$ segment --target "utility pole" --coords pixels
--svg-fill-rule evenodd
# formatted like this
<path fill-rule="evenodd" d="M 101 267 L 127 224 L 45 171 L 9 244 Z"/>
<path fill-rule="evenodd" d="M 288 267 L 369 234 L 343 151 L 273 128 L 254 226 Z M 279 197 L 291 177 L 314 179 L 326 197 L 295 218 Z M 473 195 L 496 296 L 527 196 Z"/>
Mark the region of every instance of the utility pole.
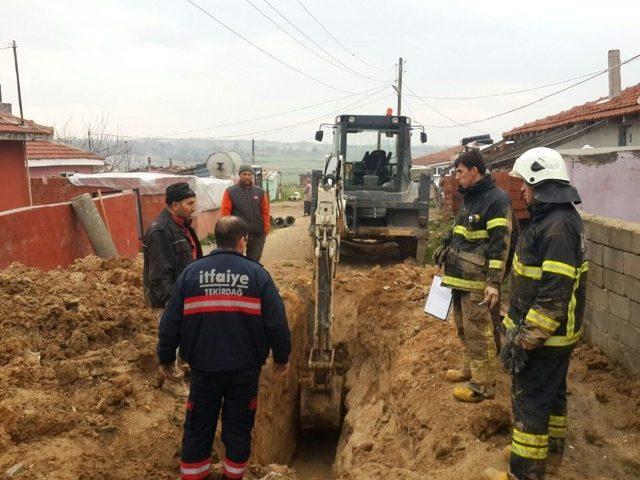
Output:
<path fill-rule="evenodd" d="M 89 151 L 93 151 L 92 141 L 91 138 L 91 134 L 90 130 L 87 131 L 88 147 Z"/>
<path fill-rule="evenodd" d="M 251 141 L 251 161 L 252 165 L 255 164 L 255 141 L 253 138 Z"/>
<path fill-rule="evenodd" d="M 18 99 L 20 112 L 21 124 L 24 124 L 23 107 L 22 103 L 21 88 L 19 74 L 17 54 L 17 47 L 14 39 L 11 46 L 13 50 L 15 68 L 17 83 Z"/>
<path fill-rule="evenodd" d="M 403 64 L 403 59 L 404 58 L 400 57 L 398 67 L 399 65 L 398 76 L 398 85 L 397 90 L 398 98 L 397 115 L 399 116 L 401 115 L 402 97 L 402 86 Z"/>

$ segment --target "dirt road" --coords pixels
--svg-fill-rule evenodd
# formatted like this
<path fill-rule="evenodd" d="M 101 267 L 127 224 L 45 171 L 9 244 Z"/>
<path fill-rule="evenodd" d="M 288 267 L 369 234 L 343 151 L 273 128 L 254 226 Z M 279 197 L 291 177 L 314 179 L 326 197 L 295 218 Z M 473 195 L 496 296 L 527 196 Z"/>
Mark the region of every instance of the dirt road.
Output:
<path fill-rule="evenodd" d="M 264 261 L 282 292 L 295 345 L 290 376 L 284 383 L 274 380 L 267 365 L 262 376 L 250 478 L 293 479 L 296 475 L 288 468 L 269 463 L 290 463 L 296 455 L 296 443 L 301 444 L 302 470 L 310 465 L 312 473 L 299 476 L 303 480 L 328 476 L 327 458 L 335 457 L 332 477 L 347 480 L 394 478 L 423 479 L 478 478 L 484 466 L 505 467 L 499 450 L 510 442 L 509 377 L 500 374 L 497 399 L 477 406 L 458 403 L 451 398 L 451 385 L 444 382 L 444 371 L 458 363 L 460 347 L 452 325 L 423 314 L 422 308 L 434 271 L 401 262 L 343 262 L 336 277 L 335 337 L 347 353 L 347 412 L 337 446 L 320 438 L 322 451 L 304 450 L 310 438 L 297 436 L 298 380 L 305 369 L 307 351 L 306 324 L 312 304 L 311 268 L 306 259 L 308 250 L 307 219 L 298 214 L 295 226 L 272 232 L 266 243 Z M 141 288 L 141 261 L 86 259 L 67 269 L 44 272 L 15 265 L 0 274 L 0 478 L 126 480 L 134 478 L 176 479 L 186 386 L 178 379 L 158 387 L 155 354 L 157 319 L 143 304 Z M 640 382 L 612 364 L 596 350 L 582 346 L 575 352 L 569 377 L 569 429 L 566 462 L 557 479 L 629 480 L 640 478 Z M 274 205 L 273 212 L 300 212 L 301 203 Z"/>

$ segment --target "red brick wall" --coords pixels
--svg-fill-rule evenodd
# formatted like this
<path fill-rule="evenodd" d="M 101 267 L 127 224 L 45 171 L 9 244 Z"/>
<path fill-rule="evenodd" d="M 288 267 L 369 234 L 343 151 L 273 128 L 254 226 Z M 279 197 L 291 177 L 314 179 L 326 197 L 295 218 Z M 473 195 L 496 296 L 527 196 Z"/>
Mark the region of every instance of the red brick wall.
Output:
<path fill-rule="evenodd" d="M 71 264 L 74 260 L 93 253 L 89 240 L 72 208 L 70 202 L 60 204 L 29 207 L 4 212 L 0 212 L 0 230 L 2 237 L 0 244 L 0 268 L 4 268 L 14 261 L 46 270 Z M 140 247 L 137 236 L 136 199 L 133 193 L 111 195 L 103 198 L 103 202 L 114 243 L 121 257 L 135 258 Z M 98 210 L 102 215 L 102 207 L 97 203 Z"/>
<path fill-rule="evenodd" d="M 518 219 L 528 219 L 529 215 L 523 195 L 520 189 L 523 182 L 519 179 L 509 176 L 507 172 L 498 171 L 491 173 L 497 187 L 508 193 L 511 199 L 513 208 Z M 444 195 L 443 218 L 449 220 L 457 213 L 462 202 L 462 196 L 458 191 L 458 183 L 455 179 L 454 175 L 444 176 Z"/>
<path fill-rule="evenodd" d="M 31 178 L 32 193 L 34 205 L 47 205 L 69 201 L 74 197 L 85 193 L 96 194 L 100 190 L 96 187 L 80 187 L 71 184 L 68 179 L 61 177 L 50 177 L 46 178 Z M 143 231 L 146 231 L 152 221 L 166 206 L 164 193 L 154 195 L 141 195 L 140 200 Z M 219 209 L 215 210 L 202 212 L 195 218 L 194 227 L 200 239 L 204 239 L 208 234 L 213 232 L 213 227 L 219 217 Z M 103 198 L 110 190 L 102 190 Z M 132 213 L 136 213 L 135 206 Z"/>
<path fill-rule="evenodd" d="M 68 179 L 61 177 L 46 177 L 44 178 L 31 178 L 31 184 L 32 196 L 34 205 L 47 205 L 55 203 L 68 202 L 74 197 L 86 193 L 97 193 L 99 189 L 95 187 L 80 187 L 71 184 Z M 103 188 L 102 193 L 104 195 L 112 190 Z"/>
<path fill-rule="evenodd" d="M 0 211 L 29 206 L 29 195 L 25 151 L 25 142 L 21 141 L 3 141 L 0 141 L 0 177 L 3 181 L 0 191 Z"/>
<path fill-rule="evenodd" d="M 76 173 L 89 174 L 93 173 L 94 166 L 86 165 L 72 166 L 74 165 L 66 166 L 60 166 L 35 167 L 33 166 L 29 167 L 30 176 L 32 179 L 37 178 L 45 178 L 50 176 L 55 177 L 59 177 L 61 172 L 72 172 Z"/>

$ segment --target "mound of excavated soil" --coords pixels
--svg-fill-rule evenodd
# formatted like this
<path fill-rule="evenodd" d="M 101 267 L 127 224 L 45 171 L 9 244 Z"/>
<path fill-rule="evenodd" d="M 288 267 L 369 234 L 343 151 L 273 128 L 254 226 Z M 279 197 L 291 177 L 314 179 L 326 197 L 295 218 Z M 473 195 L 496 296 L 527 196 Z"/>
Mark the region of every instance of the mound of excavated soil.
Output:
<path fill-rule="evenodd" d="M 43 272 L 14 264 L 0 274 L 0 476 L 23 478 L 120 480 L 136 478 L 176 479 L 187 386 L 179 378 L 158 388 L 155 351 L 158 321 L 142 300 L 140 261 L 86 259 L 66 269 Z M 402 478 L 419 479 L 479 478 L 478 472 L 487 466 L 505 467 L 499 450 L 508 443 L 511 420 L 508 377 L 500 375 L 496 399 L 476 406 L 454 402 L 450 385 L 444 382 L 444 371 L 460 362 L 460 345 L 452 325 L 425 315 L 422 310 L 434 270 L 405 264 L 381 267 L 341 264 L 337 275 L 334 338 L 339 344 L 340 362 L 346 374 L 348 408 L 334 464 L 335 477 L 346 479 Z M 582 346 L 576 351 L 569 377 L 569 427 L 566 463 L 558 479 L 639 479 L 640 475 L 640 384 L 594 349 Z M 310 265 L 302 261 L 285 261 L 269 268 L 284 298 L 295 345 L 290 374 L 285 380 L 273 378 L 268 365 L 262 375 L 250 478 L 293 479 L 296 473 L 282 465 L 259 466 L 290 462 L 296 447 L 299 383 L 305 368 L 308 341 L 306 327 L 313 299 Z"/>
<path fill-rule="evenodd" d="M 500 374 L 496 399 L 478 404 L 456 403 L 451 394 L 452 385 L 443 380 L 446 370 L 459 364 L 461 347 L 452 325 L 424 314 L 422 310 L 434 270 L 403 264 L 354 272 L 344 269 L 336 282 L 344 287 L 338 290 L 336 317 L 341 339 L 348 346 L 351 368 L 347 375 L 347 413 L 334 467 L 336 475 L 344 479 L 401 478 L 429 479 L 480 478 L 480 472 L 487 466 L 507 468 L 499 451 L 509 443 L 512 420 L 509 396 L 510 380 L 504 373 Z M 583 346 L 575 354 L 569 379 L 569 434 L 565 467 L 555 479 L 632 479 L 640 476 L 640 430 L 637 423 L 640 419 L 640 383 L 612 365 L 597 350 Z"/>
<path fill-rule="evenodd" d="M 7 472 L 19 478 L 90 479 L 177 478 L 186 386 L 178 379 L 158 389 L 155 351 L 157 322 L 153 312 L 144 305 L 141 287 L 141 263 L 121 259 L 103 260 L 89 256 L 69 268 L 43 272 L 16 264 L 0 272 L 0 460 L 0 477 Z M 267 389 L 260 415 L 267 418 L 274 402 L 292 404 L 298 375 L 293 374 L 277 388 Z M 274 432 L 285 440 L 296 437 L 290 431 L 293 423 L 260 419 L 273 431 L 262 430 L 267 438 Z M 267 478 L 284 478 L 287 468 L 275 466 L 268 468 L 253 466 L 252 478 L 273 474 Z M 275 456 L 264 438 L 258 438 L 257 452 L 270 464 Z M 296 303 L 295 292 L 288 290 L 287 302 Z M 289 309 L 291 318 L 300 315 L 293 304 Z"/>

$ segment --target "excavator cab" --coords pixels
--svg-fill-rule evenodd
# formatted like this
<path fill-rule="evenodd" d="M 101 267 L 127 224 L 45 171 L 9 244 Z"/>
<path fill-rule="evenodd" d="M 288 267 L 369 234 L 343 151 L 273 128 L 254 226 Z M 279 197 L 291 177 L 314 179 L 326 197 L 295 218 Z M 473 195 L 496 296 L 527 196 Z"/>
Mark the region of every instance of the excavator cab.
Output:
<path fill-rule="evenodd" d="M 411 139 L 414 131 L 420 130 L 420 143 L 428 141 L 423 126 L 413 125 L 409 117 L 388 115 L 339 115 L 331 126 L 333 133 L 332 156 L 342 160 L 341 178 L 344 192 L 346 230 L 341 238 L 348 242 L 383 242 L 392 241 L 397 243 L 403 257 L 414 256 L 419 263 L 425 263 L 430 185 L 430 176 L 422 173 L 417 181 L 413 181 L 410 174 L 411 164 Z M 325 123 L 316 134 L 316 140 L 322 141 L 323 136 L 322 127 L 330 126 Z"/>

